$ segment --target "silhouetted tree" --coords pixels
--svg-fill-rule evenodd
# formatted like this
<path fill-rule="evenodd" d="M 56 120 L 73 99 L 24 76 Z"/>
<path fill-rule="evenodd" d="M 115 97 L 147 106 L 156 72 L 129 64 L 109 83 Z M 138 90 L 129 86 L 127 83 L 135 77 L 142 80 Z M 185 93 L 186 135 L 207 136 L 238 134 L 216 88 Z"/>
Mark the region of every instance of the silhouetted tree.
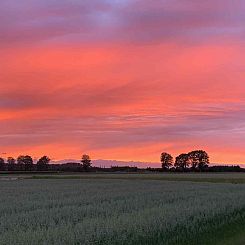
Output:
<path fill-rule="evenodd" d="M 37 169 L 40 170 L 46 170 L 48 169 L 48 165 L 50 161 L 50 158 L 46 156 L 44 156 L 40 158 L 37 162 Z"/>
<path fill-rule="evenodd" d="M 169 153 L 163 152 L 161 155 L 161 160 L 162 168 L 165 169 L 169 169 L 173 164 L 173 158 Z"/>
<path fill-rule="evenodd" d="M 9 171 L 10 169 L 10 171 L 14 170 L 16 162 L 16 160 L 12 157 L 8 157 L 7 160 L 7 167 Z"/>
<path fill-rule="evenodd" d="M 193 170 L 197 169 L 199 170 L 203 170 L 208 167 L 209 162 L 209 158 L 208 153 L 202 150 L 195 150 L 197 151 L 193 151 L 189 153 L 188 152 L 190 162 Z"/>
<path fill-rule="evenodd" d="M 21 155 L 17 157 L 17 164 L 20 165 L 24 164 L 24 162 L 25 156 L 23 155 Z"/>
<path fill-rule="evenodd" d="M 183 171 L 187 169 L 189 165 L 189 155 L 184 153 L 176 157 L 175 164 L 176 169 L 178 169 L 183 170 Z"/>
<path fill-rule="evenodd" d="M 83 170 L 88 171 L 91 167 L 92 163 L 90 158 L 89 155 L 84 154 L 82 157 L 81 161 L 82 165 L 83 166 L 81 166 Z"/>
<path fill-rule="evenodd" d="M 5 168 L 5 162 L 3 158 L 0 158 L 0 170 L 4 170 Z"/>
<path fill-rule="evenodd" d="M 22 155 L 18 157 L 17 160 L 17 164 L 25 167 L 23 168 L 26 170 L 31 170 L 33 165 L 33 158 L 32 160 L 31 156 L 28 155 L 24 156 Z M 22 167 L 21 169 L 23 169 Z"/>
<path fill-rule="evenodd" d="M 191 167 L 193 170 L 197 169 L 199 160 L 198 159 L 198 155 L 197 151 L 191 151 L 193 152 L 189 152 L 188 154 L 191 166 Z"/>
<path fill-rule="evenodd" d="M 12 165 L 13 165 L 17 162 L 16 161 L 13 157 L 8 157 L 7 160 L 7 164 Z"/>

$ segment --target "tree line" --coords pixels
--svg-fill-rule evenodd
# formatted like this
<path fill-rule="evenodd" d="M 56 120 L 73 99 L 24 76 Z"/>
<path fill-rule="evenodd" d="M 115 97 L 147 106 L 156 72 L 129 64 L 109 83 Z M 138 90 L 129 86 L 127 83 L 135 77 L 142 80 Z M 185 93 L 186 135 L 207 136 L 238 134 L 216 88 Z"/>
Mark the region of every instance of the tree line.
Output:
<path fill-rule="evenodd" d="M 0 158 L 0 171 L 6 171 L 4 170 L 11 171 L 31 171 L 35 170 L 40 171 L 46 171 L 50 169 L 50 165 L 54 165 L 53 164 L 49 164 L 51 160 L 47 155 L 43 156 L 34 163 L 34 161 L 32 157 L 28 155 L 21 155 L 16 158 L 16 159 L 12 157 L 8 157 L 6 161 L 2 158 Z M 89 155 L 84 154 L 81 159 L 81 161 L 80 168 L 85 171 L 88 171 L 92 164 L 91 160 L 89 156 Z"/>
<path fill-rule="evenodd" d="M 2 158 L 0 158 L 0 171 L 47 171 L 52 172 L 54 171 L 75 172 L 132 172 L 149 171 L 160 172 L 164 171 L 179 172 L 191 172 L 189 171 L 198 172 L 202 171 L 213 172 L 245 172 L 245 169 L 238 166 L 224 166 L 220 165 L 216 166 L 209 166 L 209 157 L 208 153 L 202 150 L 197 150 L 187 153 L 183 153 L 179 155 L 174 159 L 169 153 L 165 152 L 161 153 L 161 168 L 156 168 L 148 167 L 144 169 L 141 169 L 135 166 L 122 166 L 100 167 L 92 167 L 92 161 L 89 155 L 86 154 L 82 155 L 80 162 L 71 162 L 60 164 L 50 164 L 50 158 L 45 155 L 43 156 L 35 162 L 31 156 L 27 155 L 21 155 L 16 158 L 10 157 L 7 158 L 6 161 Z"/>
<path fill-rule="evenodd" d="M 179 155 L 175 158 L 175 162 L 171 154 L 164 152 L 161 155 L 161 160 L 162 168 L 163 170 L 167 170 L 186 171 L 203 171 L 209 168 L 209 156 L 207 152 L 203 150 L 196 150 L 188 153 L 183 153 Z"/>

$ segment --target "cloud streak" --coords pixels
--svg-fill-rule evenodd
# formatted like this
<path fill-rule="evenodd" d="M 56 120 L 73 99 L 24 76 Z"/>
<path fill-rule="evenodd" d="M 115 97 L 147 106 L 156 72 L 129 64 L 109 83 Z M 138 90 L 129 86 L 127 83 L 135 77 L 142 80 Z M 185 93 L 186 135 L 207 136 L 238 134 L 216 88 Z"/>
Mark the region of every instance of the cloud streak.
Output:
<path fill-rule="evenodd" d="M 71 43 L 69 42 L 81 43 L 122 42 L 149 43 L 157 43 L 167 40 L 184 42 L 202 41 L 212 37 L 222 37 L 237 36 L 238 39 L 244 39 L 244 24 L 245 19 L 244 14 L 245 6 L 242 0 L 231 1 L 227 0 L 203 1 L 204 2 L 190 0 L 164 1 L 123 1 L 109 1 L 105 0 L 99 1 L 38 1 L 25 1 L 20 4 L 15 0 L 8 1 L 4 0 L 0 2 L 0 15 L 2 20 L 0 26 L 1 37 L 0 42 L 1 45 L 22 44 L 29 44 L 49 41 Z"/>

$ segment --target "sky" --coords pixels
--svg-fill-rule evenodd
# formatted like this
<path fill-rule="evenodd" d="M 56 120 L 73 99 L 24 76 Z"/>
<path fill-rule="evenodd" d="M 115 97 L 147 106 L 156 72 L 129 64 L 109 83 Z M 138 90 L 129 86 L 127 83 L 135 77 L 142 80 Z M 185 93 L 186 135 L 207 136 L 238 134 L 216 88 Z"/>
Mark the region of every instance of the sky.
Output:
<path fill-rule="evenodd" d="M 209 153 L 211 161 L 217 163 L 245 163 L 245 13 L 245 0 L 156 0 L 70 0 L 0 0 L 0 154 L 15 157 L 21 154 L 29 154 L 37 158 L 45 154 L 56 160 L 69 158 L 79 159 L 83 153 L 90 154 L 93 159 L 114 159 L 128 161 L 158 162 L 161 151 L 170 152 L 173 156 L 196 149 L 203 149 Z"/>

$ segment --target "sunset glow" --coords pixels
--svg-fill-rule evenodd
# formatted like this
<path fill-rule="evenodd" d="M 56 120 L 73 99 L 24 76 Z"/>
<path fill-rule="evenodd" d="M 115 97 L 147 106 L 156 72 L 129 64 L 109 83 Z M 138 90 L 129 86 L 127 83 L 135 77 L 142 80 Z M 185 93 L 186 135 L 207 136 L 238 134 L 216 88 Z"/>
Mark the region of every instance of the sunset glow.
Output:
<path fill-rule="evenodd" d="M 79 159 L 83 153 L 89 153 L 93 159 L 113 159 L 158 162 L 162 150 L 175 155 L 197 149 L 203 149 L 209 152 L 212 163 L 245 163 L 245 10 L 245 0 L 209 0 L 205 1 L 183 0 L 146 1 L 126 0 L 75 0 L 71 1 L 39 0 L 0 0 L 0 8 L 0 152 L 15 157 L 23 153 L 39 157 L 45 154 L 56 160 L 70 158 Z"/>

